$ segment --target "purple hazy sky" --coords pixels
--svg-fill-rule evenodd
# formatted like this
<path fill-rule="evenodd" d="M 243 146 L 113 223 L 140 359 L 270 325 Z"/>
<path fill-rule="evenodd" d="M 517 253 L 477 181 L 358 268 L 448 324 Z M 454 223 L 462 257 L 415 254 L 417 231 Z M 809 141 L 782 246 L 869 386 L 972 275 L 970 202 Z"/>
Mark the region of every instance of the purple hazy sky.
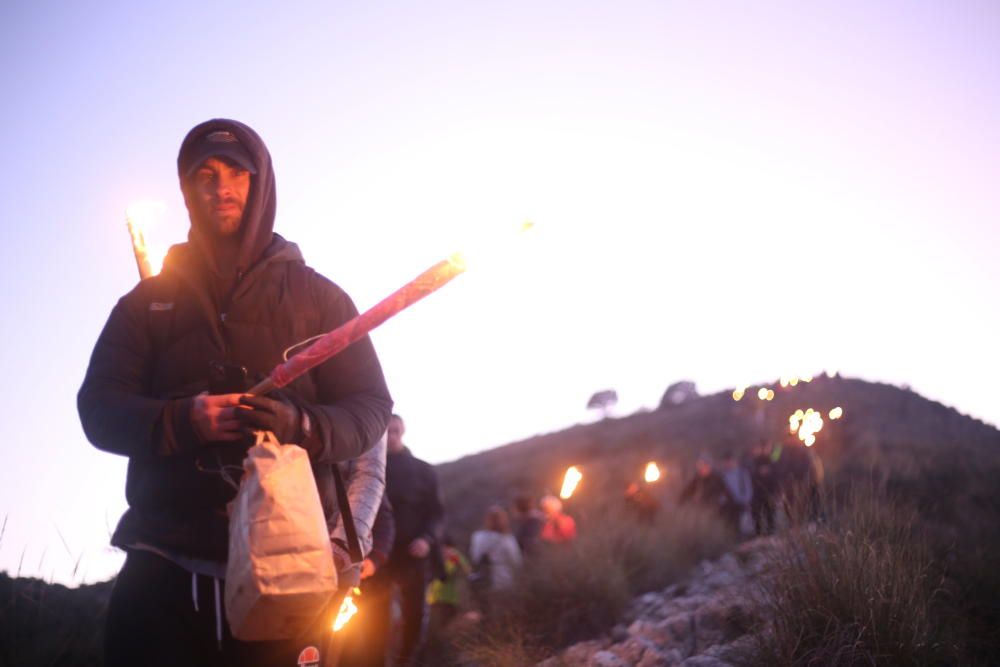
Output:
<path fill-rule="evenodd" d="M 436 462 L 585 420 L 585 400 L 597 389 L 616 388 L 623 413 L 655 404 L 668 383 L 692 378 L 704 392 L 822 370 L 902 384 L 994 424 L 1000 423 L 997 225 L 1000 220 L 1000 5 L 990 2 L 676 3 L 675 2 L 293 3 L 279 10 L 270 3 L 5 3 L 0 11 L 0 161 L 2 249 L 5 463 L 0 481 L 0 510 L 8 521 L 0 546 L 0 569 L 73 583 L 109 577 L 121 561 L 105 544 L 124 506 L 124 461 L 88 446 L 78 423 L 74 399 L 96 336 L 115 301 L 137 282 L 123 212 L 134 199 L 162 200 L 166 215 L 150 240 L 164 244 L 184 240 L 187 224 L 173 166 L 180 139 L 196 122 L 219 116 L 238 118 L 255 127 L 272 149 L 278 185 L 277 231 L 300 244 L 308 261 L 367 307 L 457 246 L 489 239 L 528 218 L 539 224 L 533 238 L 501 264 L 471 273 L 375 333 L 374 339 L 414 450 Z"/>

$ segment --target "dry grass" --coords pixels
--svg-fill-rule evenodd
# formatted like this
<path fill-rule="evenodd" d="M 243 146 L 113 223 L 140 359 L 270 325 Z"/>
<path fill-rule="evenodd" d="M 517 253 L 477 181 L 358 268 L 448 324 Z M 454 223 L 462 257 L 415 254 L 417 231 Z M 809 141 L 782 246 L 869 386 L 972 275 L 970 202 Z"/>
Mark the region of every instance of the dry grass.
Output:
<path fill-rule="evenodd" d="M 853 493 L 841 503 L 826 502 L 825 512 L 830 522 L 820 526 L 802 524 L 788 532 L 786 545 L 775 558 L 772 571 L 762 587 L 761 602 L 768 624 L 757 633 L 754 651 L 747 662 L 752 665 L 852 666 L 859 665 L 925 665 L 950 664 L 949 656 L 954 656 L 954 646 L 949 646 L 943 629 L 936 621 L 936 603 L 943 592 L 941 575 L 935 573 L 931 551 L 915 529 L 917 519 L 913 511 L 880 501 L 869 493 Z"/>

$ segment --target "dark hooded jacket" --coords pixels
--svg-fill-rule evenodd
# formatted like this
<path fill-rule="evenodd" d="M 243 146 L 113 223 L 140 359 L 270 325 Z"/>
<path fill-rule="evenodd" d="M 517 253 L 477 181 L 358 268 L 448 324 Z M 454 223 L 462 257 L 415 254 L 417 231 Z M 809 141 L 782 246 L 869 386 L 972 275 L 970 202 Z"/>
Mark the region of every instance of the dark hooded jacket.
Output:
<path fill-rule="evenodd" d="M 395 521 L 395 536 L 394 545 L 390 558 L 390 567 L 403 566 L 415 560 L 408 554 L 409 543 L 418 538 L 424 538 L 432 545 L 431 563 L 435 570 L 441 570 L 444 565 L 433 562 L 440 559 L 440 543 L 443 535 L 444 507 L 439 490 L 436 473 L 430 464 L 413 456 L 408 447 L 398 452 L 387 454 L 385 495 L 391 500 Z"/>
<path fill-rule="evenodd" d="M 297 247 L 272 232 L 275 212 L 274 177 L 267 148 L 253 130 L 235 121 L 213 120 L 194 128 L 181 146 L 179 172 L 192 145 L 209 132 L 224 129 L 233 132 L 250 153 L 256 166 L 239 234 L 240 249 L 233 266 L 219 266 L 211 249 L 212 240 L 193 218 L 187 243 L 171 247 L 160 275 L 144 280 L 118 301 L 96 343 L 77 403 L 85 435 L 99 449 L 129 457 L 125 496 L 129 505 L 111 540 L 117 546 L 127 547 L 142 543 L 181 556 L 225 562 L 228 539 L 227 503 L 233 499 L 247 443 L 199 443 L 189 419 L 193 395 L 208 389 L 209 362 L 221 361 L 245 366 L 251 378 L 266 375 L 295 343 L 332 329 L 358 314 L 354 304 L 341 289 L 306 266 Z M 385 431 L 392 404 L 374 348 L 367 337 L 288 385 L 282 395 L 308 414 L 314 430 L 301 444 L 309 453 L 321 500 L 328 517 L 335 514 L 336 503 L 331 464 L 355 458 L 372 447 Z M 188 202 L 185 174 L 181 173 L 182 189 Z"/>

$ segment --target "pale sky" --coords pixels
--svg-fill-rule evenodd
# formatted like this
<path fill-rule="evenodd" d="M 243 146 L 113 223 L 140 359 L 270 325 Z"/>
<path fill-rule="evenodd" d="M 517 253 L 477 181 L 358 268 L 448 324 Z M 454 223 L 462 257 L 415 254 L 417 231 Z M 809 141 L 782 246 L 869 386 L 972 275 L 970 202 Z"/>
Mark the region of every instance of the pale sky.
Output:
<path fill-rule="evenodd" d="M 824 369 L 903 385 L 994 424 L 1000 423 L 997 399 L 1000 265 L 994 258 L 1000 218 L 1000 5 L 989 2 L 675 3 L 670 2 L 495 2 L 491 3 L 271 3 L 5 3 L 0 10 L 0 160 L 4 350 L 5 463 L 0 474 L 1 569 L 71 583 L 109 578 L 122 560 L 105 545 L 124 507 L 124 460 L 91 448 L 80 429 L 74 400 L 96 337 L 115 301 L 137 282 L 123 212 L 137 198 L 164 201 L 166 216 L 149 240 L 166 244 L 184 241 L 188 223 L 175 175 L 176 152 L 187 129 L 210 117 L 234 117 L 254 127 L 271 147 L 278 187 L 277 231 L 300 245 L 308 261 L 366 308 L 454 249 L 534 220 L 534 237 L 499 263 L 469 274 L 385 325 L 373 337 L 414 452 L 435 463 L 589 419 L 583 407 L 594 390 L 615 388 L 621 414 L 656 405 L 667 384 L 689 378 L 706 392 Z"/>

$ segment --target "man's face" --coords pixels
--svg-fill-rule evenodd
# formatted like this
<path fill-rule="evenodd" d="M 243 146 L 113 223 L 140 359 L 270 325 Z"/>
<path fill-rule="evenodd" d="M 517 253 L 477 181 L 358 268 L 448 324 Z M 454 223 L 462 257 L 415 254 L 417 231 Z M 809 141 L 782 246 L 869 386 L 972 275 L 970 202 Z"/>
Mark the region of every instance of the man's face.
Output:
<path fill-rule="evenodd" d="M 389 423 L 387 431 L 387 445 L 390 452 L 398 452 L 402 450 L 404 446 L 402 440 L 403 435 L 405 431 L 405 427 L 402 421 L 393 417 Z"/>
<path fill-rule="evenodd" d="M 247 170 L 232 162 L 223 158 L 210 157 L 203 162 L 191 176 L 190 191 L 193 195 L 191 204 L 196 208 L 195 217 L 215 235 L 221 237 L 227 237 L 236 233 L 240 227 L 251 184 L 251 175 Z"/>

